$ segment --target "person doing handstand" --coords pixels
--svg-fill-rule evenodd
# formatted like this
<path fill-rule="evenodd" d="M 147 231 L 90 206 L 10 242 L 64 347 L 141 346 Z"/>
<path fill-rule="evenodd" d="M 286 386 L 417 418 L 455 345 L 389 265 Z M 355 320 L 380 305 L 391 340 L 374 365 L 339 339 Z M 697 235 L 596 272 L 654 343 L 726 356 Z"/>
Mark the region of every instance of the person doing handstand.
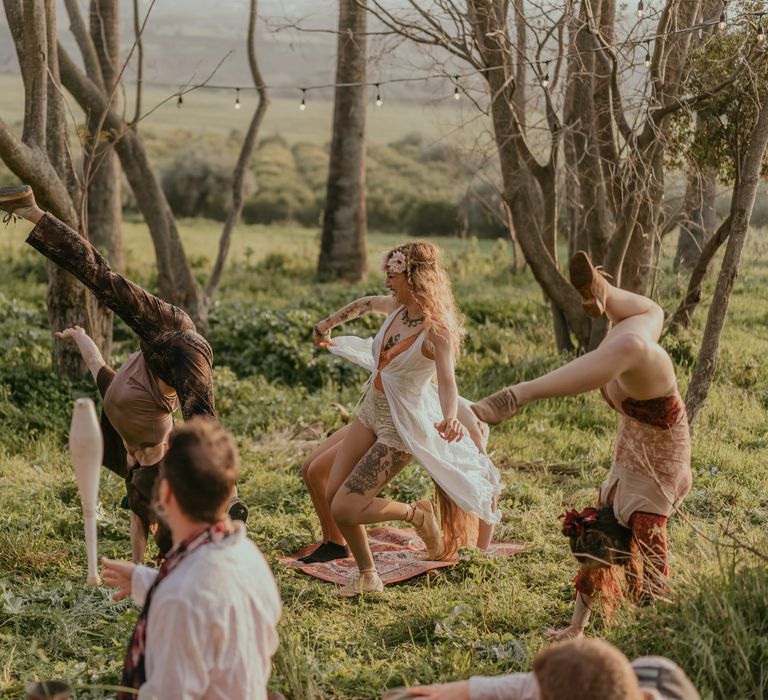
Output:
<path fill-rule="evenodd" d="M 11 217 L 19 217 L 35 224 L 26 241 L 45 257 L 74 276 L 92 292 L 99 302 L 114 312 L 140 337 L 140 350 L 132 354 L 117 372 L 107 366 L 96 345 L 79 326 L 56 332 L 57 337 L 75 342 L 96 382 L 104 403 L 101 422 L 105 443 L 103 464 L 126 480 L 128 504 L 132 512 L 131 533 L 132 558 L 136 562 L 143 561 L 149 529 L 156 521 L 151 504 L 152 492 L 158 473 L 158 465 L 168 448 L 168 439 L 173 426 L 173 412 L 180 407 L 185 420 L 197 415 L 215 416 L 214 393 L 212 378 L 213 353 L 209 344 L 198 332 L 186 312 L 161 300 L 124 277 L 112 271 L 103 256 L 84 238 L 60 221 L 37 206 L 30 186 L 0 187 L 0 208 Z M 154 534 L 161 554 L 171 546 L 170 533 L 161 522 Z M 233 495 L 230 511 L 231 516 L 244 521 L 247 516 L 247 506 Z"/>
<path fill-rule="evenodd" d="M 612 466 L 599 491 L 598 504 L 601 511 L 567 514 L 563 532 L 572 538 L 572 546 L 584 564 L 575 581 L 577 593 L 576 606 L 570 627 L 552 634 L 556 639 L 581 635 L 587 624 L 594 597 L 599 592 L 607 603 L 619 593 L 614 563 L 631 563 L 633 572 L 630 583 L 635 598 L 641 602 L 662 594 L 668 574 L 667 520 L 690 490 L 692 484 L 690 435 L 685 407 L 679 393 L 672 359 L 658 343 L 663 324 L 663 310 L 649 298 L 612 286 L 592 264 L 585 252 L 579 251 L 570 262 L 570 280 L 582 296 L 584 312 L 595 318 L 606 313 L 613 325 L 598 348 L 541 377 L 503 389 L 471 406 L 479 418 L 493 425 L 512 417 L 521 407 L 538 399 L 569 396 L 599 388 L 608 405 L 620 415 Z M 631 552 L 622 552 L 621 539 L 630 545 Z"/>
<path fill-rule="evenodd" d="M 331 502 L 331 511 L 358 564 L 359 577 L 337 592 L 343 596 L 383 590 L 368 543 L 364 525 L 392 520 L 410 521 L 425 542 L 430 559 L 453 556 L 466 529 L 467 514 L 473 514 L 491 526 L 500 519 L 494 504 L 501 487 L 497 468 L 470 440 L 462 439 L 465 431 L 457 416 L 458 400 L 453 364 L 463 335 L 450 284 L 439 257 L 439 249 L 429 242 L 410 242 L 388 251 L 383 258 L 387 286 L 393 297 L 363 297 L 315 325 L 313 342 L 373 370 L 360 410 L 336 453 L 326 495 Z M 391 501 L 376 496 L 413 458 L 420 463 L 435 481 L 441 506 L 443 534 L 429 500 L 421 500 L 413 505 Z M 369 312 L 388 314 L 372 343 L 355 337 L 331 339 L 330 330 L 339 324 Z M 437 392 L 431 387 L 432 376 L 437 375 Z"/>

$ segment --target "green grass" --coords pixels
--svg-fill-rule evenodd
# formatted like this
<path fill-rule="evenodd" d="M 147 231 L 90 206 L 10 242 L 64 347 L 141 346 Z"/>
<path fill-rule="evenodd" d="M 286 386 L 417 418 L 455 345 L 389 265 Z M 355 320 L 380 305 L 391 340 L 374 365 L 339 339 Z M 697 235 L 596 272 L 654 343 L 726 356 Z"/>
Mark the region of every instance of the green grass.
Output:
<path fill-rule="evenodd" d="M 557 515 L 566 508 L 590 504 L 610 464 L 616 418 L 596 393 L 527 407 L 514 421 L 492 430 L 490 447 L 506 481 L 498 538 L 529 542 L 525 553 L 500 561 L 475 554 L 439 574 L 391 587 L 380 600 L 342 601 L 331 597 L 331 586 L 275 564 L 279 555 L 297 550 L 320 534 L 299 474 L 300 461 L 312 445 L 298 436 L 301 427 L 320 420 L 328 431 L 340 425 L 332 401 L 354 406 L 360 376 L 309 347 L 311 320 L 358 294 L 382 289 L 377 270 L 379 252 L 401 240 L 394 235 L 370 235 L 370 281 L 356 286 L 319 283 L 313 274 L 318 232 L 303 228 L 247 226 L 236 231 L 230 268 L 212 319 L 212 341 L 217 354 L 217 400 L 223 422 L 236 434 L 243 456 L 241 492 L 252 507 L 248 531 L 272 562 L 285 605 L 271 685 L 291 698 L 375 698 L 392 686 L 530 669 L 531 659 L 544 644 L 543 629 L 568 621 L 576 566 L 559 531 Z M 118 680 L 122 656 L 136 613 L 128 603 L 110 603 L 107 590 L 86 590 L 81 514 L 63 440 L 73 397 L 92 388 L 62 381 L 49 371 L 44 308 L 44 266 L 23 244 L 23 230 L 18 225 L 3 234 L 0 250 L 0 483 L 0 698 L 17 698 L 26 679 L 61 677 L 79 686 L 112 684 Z M 765 471 L 768 425 L 768 379 L 765 361 L 768 285 L 763 281 L 768 252 L 755 231 L 733 297 L 716 382 L 697 425 L 693 453 L 694 487 L 685 504 L 686 519 L 671 519 L 672 602 L 645 609 L 623 608 L 614 627 L 596 618 L 590 632 L 616 641 L 629 655 L 663 653 L 678 661 L 697 682 L 704 698 L 761 698 L 768 695 L 765 570 L 760 559 L 743 550 L 730 550 L 720 532 L 726 526 L 742 541 L 764 551 L 768 511 L 768 478 Z M 440 239 L 470 333 L 457 369 L 461 392 L 471 398 L 563 363 L 553 350 L 548 309 L 529 273 L 511 274 L 507 244 Z M 99 553 L 128 558 L 128 516 L 118 508 L 122 485 L 110 474 L 102 475 Z M 207 275 L 219 228 L 207 221 L 183 221 L 180 228 L 197 273 Z M 145 227 L 128 221 L 125 228 L 130 273 L 152 284 L 153 256 Z M 683 361 L 697 350 L 706 309 L 701 308 L 694 328 L 672 347 L 684 387 L 692 367 Z M 413 466 L 392 486 L 393 492 L 427 493 L 428 483 Z M 674 275 L 666 271 L 660 285 L 660 299 L 670 311 L 681 291 Z M 123 357 L 136 343 L 119 327 L 117 357 Z M 89 690 L 76 697 L 107 697 L 107 691 Z M 374 323 L 358 323 L 352 330 L 372 333 Z"/>

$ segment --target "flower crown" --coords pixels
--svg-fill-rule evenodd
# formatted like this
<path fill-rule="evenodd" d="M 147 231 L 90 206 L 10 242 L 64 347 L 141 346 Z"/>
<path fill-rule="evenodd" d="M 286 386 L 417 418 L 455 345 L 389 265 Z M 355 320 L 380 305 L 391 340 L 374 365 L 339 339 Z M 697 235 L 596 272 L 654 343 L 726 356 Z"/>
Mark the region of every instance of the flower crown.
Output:
<path fill-rule="evenodd" d="M 562 514 L 558 518 L 563 519 L 562 534 L 568 537 L 578 536 L 583 535 L 587 528 L 596 524 L 598 520 L 598 510 L 592 506 L 580 511 L 573 509 Z"/>
<path fill-rule="evenodd" d="M 382 258 L 382 269 L 385 271 L 389 271 L 395 274 L 406 272 L 408 268 L 408 261 L 405 253 L 400 249 L 396 249 L 390 253 L 389 252 L 385 252 Z"/>

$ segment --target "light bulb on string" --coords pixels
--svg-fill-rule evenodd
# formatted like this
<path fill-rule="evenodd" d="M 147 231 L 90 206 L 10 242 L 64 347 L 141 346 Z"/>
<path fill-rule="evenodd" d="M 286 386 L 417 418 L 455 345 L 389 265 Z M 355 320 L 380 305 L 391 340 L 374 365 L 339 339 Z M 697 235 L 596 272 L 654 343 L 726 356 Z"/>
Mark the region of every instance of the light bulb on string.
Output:
<path fill-rule="evenodd" d="M 183 102 L 183 97 L 181 92 L 178 93 L 177 104 L 177 108 L 179 108 L 182 106 Z"/>
<path fill-rule="evenodd" d="M 637 8 L 636 15 L 638 19 L 642 19 L 644 15 L 644 5 L 643 0 L 639 0 Z"/>
<path fill-rule="evenodd" d="M 240 90 L 240 88 L 236 88 L 236 94 L 234 108 L 237 110 L 241 109 L 241 105 L 239 96 Z"/>
<path fill-rule="evenodd" d="M 719 31 L 725 31 L 727 27 L 726 15 L 725 12 L 722 12 L 717 26 Z"/>
<path fill-rule="evenodd" d="M 377 92 L 376 99 L 375 103 L 377 107 L 381 107 L 383 104 L 383 100 L 381 96 L 380 87 L 378 83 L 375 84 L 375 85 Z"/>
<path fill-rule="evenodd" d="M 301 89 L 302 93 L 302 97 L 299 109 L 302 112 L 306 110 L 306 89 L 303 88 Z"/>
<path fill-rule="evenodd" d="M 541 82 L 541 84 L 543 88 L 548 88 L 550 84 L 549 75 L 549 61 L 545 61 L 545 74 Z"/>
<path fill-rule="evenodd" d="M 650 40 L 646 40 L 646 52 L 645 59 L 644 63 L 646 68 L 650 68 L 652 63 L 651 59 L 650 50 Z"/>
<path fill-rule="evenodd" d="M 454 77 L 455 83 L 456 83 L 454 91 L 454 99 L 458 101 L 458 99 L 459 101 L 461 96 L 458 83 L 459 79 L 458 75 Z"/>

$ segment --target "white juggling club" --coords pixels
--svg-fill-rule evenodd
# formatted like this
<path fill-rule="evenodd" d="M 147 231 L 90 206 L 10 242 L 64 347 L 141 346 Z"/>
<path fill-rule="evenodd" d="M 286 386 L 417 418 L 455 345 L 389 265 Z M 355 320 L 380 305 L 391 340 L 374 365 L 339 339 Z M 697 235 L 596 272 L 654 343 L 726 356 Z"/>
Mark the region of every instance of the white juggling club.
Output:
<path fill-rule="evenodd" d="M 97 568 L 97 546 L 96 513 L 100 470 L 103 453 L 103 440 L 93 401 L 87 398 L 80 398 L 75 401 L 70 431 L 69 444 L 74 472 L 83 510 L 88 567 L 87 584 L 91 586 L 98 586 L 101 582 Z"/>

